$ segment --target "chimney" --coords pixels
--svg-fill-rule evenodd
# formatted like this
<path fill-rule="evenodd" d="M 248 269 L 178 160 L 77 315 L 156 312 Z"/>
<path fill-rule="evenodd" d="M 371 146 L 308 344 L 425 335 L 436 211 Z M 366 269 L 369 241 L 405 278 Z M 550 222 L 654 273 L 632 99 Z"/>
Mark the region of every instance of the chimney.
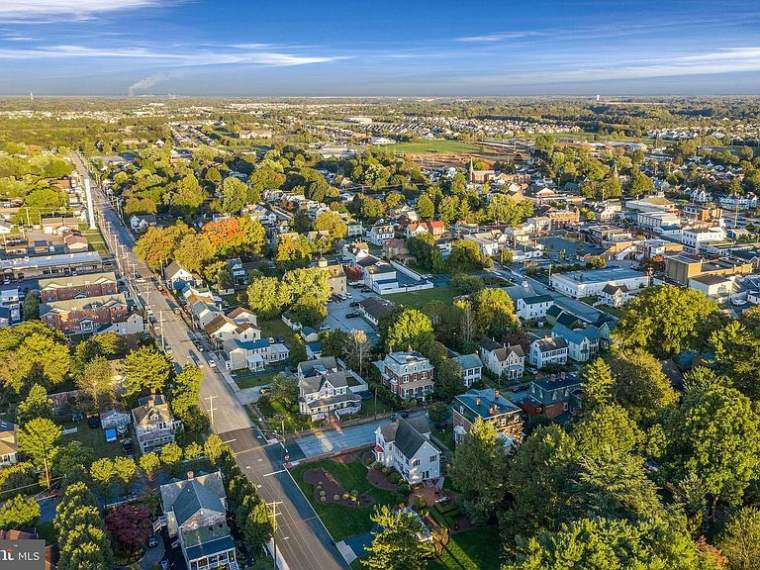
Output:
<path fill-rule="evenodd" d="M 479 397 L 475 399 L 476 406 L 480 406 L 481 401 Z"/>

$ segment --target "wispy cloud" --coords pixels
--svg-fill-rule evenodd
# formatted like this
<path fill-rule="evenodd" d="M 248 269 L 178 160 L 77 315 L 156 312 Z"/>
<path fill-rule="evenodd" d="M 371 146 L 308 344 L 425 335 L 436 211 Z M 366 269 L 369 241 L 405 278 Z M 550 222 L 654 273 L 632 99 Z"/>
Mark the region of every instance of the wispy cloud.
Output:
<path fill-rule="evenodd" d="M 145 92 L 155 86 L 166 81 L 182 77 L 182 72 L 178 71 L 172 71 L 174 72 L 169 72 L 154 74 L 141 79 L 129 86 L 128 91 L 128 95 L 131 97 Z"/>
<path fill-rule="evenodd" d="M 1 0 L 0 5 L 0 22 L 29 23 L 44 21 L 67 19 L 88 19 L 104 13 L 153 7 L 169 3 L 165 0 Z"/>
<path fill-rule="evenodd" d="M 237 49 L 233 46 L 218 50 L 196 50 L 190 49 L 179 51 L 158 51 L 142 47 L 98 48 L 74 45 L 52 45 L 27 49 L 0 48 L 0 60 L 87 59 L 117 59 L 148 60 L 156 64 L 164 63 L 173 65 L 194 66 L 234 64 L 243 64 L 286 67 L 330 62 L 349 58 L 347 56 L 307 55 L 267 50 Z"/>
<path fill-rule="evenodd" d="M 760 72 L 760 46 L 750 46 L 724 49 L 702 53 L 665 58 L 644 62 L 631 62 L 621 61 L 615 65 L 595 65 L 591 62 L 579 62 L 575 65 L 567 65 L 558 69 L 507 75 L 483 75 L 476 77 L 462 77 L 462 81 L 483 84 L 517 85 L 607 81 L 612 80 L 642 80 L 656 78 L 707 75 L 748 72 Z"/>
<path fill-rule="evenodd" d="M 537 31 L 511 31 L 509 32 L 499 32 L 490 34 L 471 36 L 467 36 L 456 38 L 457 41 L 465 43 L 492 43 L 538 36 L 542 35 L 542 33 Z"/>

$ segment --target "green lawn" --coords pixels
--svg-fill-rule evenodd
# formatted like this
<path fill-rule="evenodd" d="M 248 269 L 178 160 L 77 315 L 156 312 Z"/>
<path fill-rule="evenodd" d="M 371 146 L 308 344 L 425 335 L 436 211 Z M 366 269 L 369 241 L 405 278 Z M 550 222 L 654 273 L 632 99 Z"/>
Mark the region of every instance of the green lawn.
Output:
<path fill-rule="evenodd" d="M 262 386 L 269 384 L 278 373 L 278 372 L 265 373 L 263 374 L 245 370 L 232 372 L 232 374 L 236 382 L 241 389 Z"/>
<path fill-rule="evenodd" d="M 431 301 L 440 301 L 447 304 L 451 304 L 457 293 L 453 287 L 449 286 L 436 287 L 419 291 L 400 293 L 385 296 L 387 299 L 397 304 L 402 304 L 414 308 L 420 309 L 427 303 Z"/>
<path fill-rule="evenodd" d="M 444 445 L 452 452 L 454 451 L 455 447 L 454 437 L 452 428 L 449 426 L 447 426 L 442 429 L 434 429 L 431 435 Z"/>
<path fill-rule="evenodd" d="M 429 570 L 497 570 L 500 566 L 499 560 L 501 540 L 497 529 L 493 528 L 477 528 L 451 536 L 450 541 L 440 558 L 434 560 L 428 565 Z"/>
<path fill-rule="evenodd" d="M 362 407 L 360 411 L 353 416 L 349 416 L 348 419 L 352 417 L 372 417 L 376 413 L 379 415 L 384 413 L 393 412 L 393 406 L 378 397 L 375 403 L 375 398 L 362 401 Z"/>
<path fill-rule="evenodd" d="M 284 337 L 287 345 L 292 346 L 294 335 L 293 331 L 280 319 L 272 319 L 274 320 L 260 321 L 259 324 L 263 338 L 272 337 Z"/>
<path fill-rule="evenodd" d="M 103 457 L 113 457 L 125 454 L 121 445 L 118 441 L 110 443 L 106 443 L 104 431 L 99 428 L 93 430 L 89 428 L 86 421 L 82 421 L 77 424 L 78 429 L 77 433 L 62 436 L 62 441 L 64 444 L 75 440 L 79 441 L 83 444 L 94 449 L 95 453 L 98 458 Z"/>
<path fill-rule="evenodd" d="M 608 314 L 618 318 L 621 316 L 622 312 L 621 308 L 617 308 L 604 304 L 596 306 L 596 308 L 607 313 Z"/>
<path fill-rule="evenodd" d="M 376 505 L 382 504 L 395 505 L 403 499 L 397 494 L 377 489 L 367 481 L 367 469 L 360 461 L 344 464 L 329 459 L 322 461 L 304 464 L 297 467 L 291 471 L 295 480 L 313 506 L 325 525 L 337 542 L 353 535 L 372 531 L 373 524 L 370 519 L 374 506 L 367 508 L 356 508 L 333 504 L 325 504 L 314 500 L 314 487 L 303 480 L 303 475 L 307 470 L 322 468 L 334 475 L 346 491 L 356 490 L 359 494 L 366 493 L 373 497 Z"/>
<path fill-rule="evenodd" d="M 278 432 L 282 431 L 282 425 L 281 418 L 284 419 L 284 426 L 286 433 L 294 433 L 309 428 L 311 425 L 309 418 L 300 414 L 297 409 L 293 410 L 288 409 L 278 401 L 273 401 L 268 398 L 262 398 L 255 404 L 262 415 L 266 418 L 270 428 Z M 274 418 L 273 422 L 268 421 Z"/>
<path fill-rule="evenodd" d="M 479 146 L 454 140 L 433 140 L 429 141 L 423 140 L 417 140 L 408 142 L 391 145 L 384 145 L 383 148 L 387 148 L 395 152 L 400 153 L 422 154 L 427 153 L 476 153 L 481 151 Z"/>
<path fill-rule="evenodd" d="M 86 238 L 93 249 L 102 255 L 108 254 L 107 246 L 99 230 L 100 229 L 90 229 L 87 224 L 79 224 L 79 232 Z"/>

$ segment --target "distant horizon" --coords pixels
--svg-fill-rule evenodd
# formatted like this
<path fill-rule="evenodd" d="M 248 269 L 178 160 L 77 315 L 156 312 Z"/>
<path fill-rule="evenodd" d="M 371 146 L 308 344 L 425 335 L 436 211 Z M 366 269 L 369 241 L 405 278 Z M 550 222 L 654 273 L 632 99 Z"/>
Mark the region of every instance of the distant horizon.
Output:
<path fill-rule="evenodd" d="M 602 96 L 736 96 L 760 94 L 760 5 L 748 0 L 728 0 L 722 2 L 662 0 L 655 7 L 635 0 L 514 0 L 508 3 L 484 0 L 469 8 L 453 0 L 441 0 L 433 6 L 419 0 L 389 0 L 381 5 L 360 0 L 349 6 L 337 1 L 283 3 L 270 0 L 243 3 L 235 0 L 4 0 L 0 5 L 0 94 L 22 97 L 31 91 L 41 96 L 104 96 L 173 94 L 189 97 L 446 97 Z"/>

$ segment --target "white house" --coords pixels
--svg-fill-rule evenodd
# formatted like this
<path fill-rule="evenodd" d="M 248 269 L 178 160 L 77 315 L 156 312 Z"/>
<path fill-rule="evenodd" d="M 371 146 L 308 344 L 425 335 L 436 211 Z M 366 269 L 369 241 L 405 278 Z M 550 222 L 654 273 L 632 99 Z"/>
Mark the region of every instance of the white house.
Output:
<path fill-rule="evenodd" d="M 164 269 L 164 278 L 166 282 L 170 287 L 179 289 L 186 285 L 195 286 L 199 282 L 195 276 L 189 271 L 181 267 L 180 265 L 173 261 Z"/>
<path fill-rule="evenodd" d="M 141 452 L 144 453 L 175 441 L 175 433 L 183 427 L 181 421 L 175 420 L 168 404 L 160 394 L 156 394 L 138 399 L 138 407 L 132 410 L 132 418 L 137 441 Z"/>
<path fill-rule="evenodd" d="M 0 467 L 8 466 L 17 463 L 18 442 L 17 433 L 18 426 L 15 424 L 6 420 L 0 419 Z"/>
<path fill-rule="evenodd" d="M 603 303 L 612 307 L 620 307 L 628 301 L 631 297 L 631 293 L 625 285 L 615 285 L 607 284 L 602 290 L 600 294 L 600 298 Z"/>
<path fill-rule="evenodd" d="M 381 246 L 387 241 L 391 239 L 395 236 L 395 224 L 387 223 L 379 219 L 366 233 L 366 238 L 368 242 L 374 245 Z"/>
<path fill-rule="evenodd" d="M 487 369 L 493 374 L 498 377 L 508 379 L 516 379 L 522 377 L 524 370 L 524 366 L 525 358 L 523 348 L 519 345 L 512 345 L 496 342 L 488 338 L 483 338 L 480 343 L 479 351 L 481 359 Z"/>
<path fill-rule="evenodd" d="M 550 365 L 562 365 L 566 364 L 568 356 L 568 345 L 564 338 L 548 336 L 541 339 L 538 339 L 532 342 L 529 349 L 529 361 L 532 366 L 540 369 Z"/>
<path fill-rule="evenodd" d="M 302 362 L 298 366 L 299 408 L 301 414 L 310 416 L 313 421 L 320 420 L 333 413 L 339 416 L 358 412 L 361 408 L 361 398 L 353 392 L 350 386 L 350 381 L 353 377 L 342 362 L 334 357 L 325 357 Z M 362 382 L 365 389 L 367 385 Z"/>
<path fill-rule="evenodd" d="M 223 343 L 223 350 L 227 358 L 225 365 L 229 370 L 249 369 L 255 371 L 263 370 L 266 366 L 286 360 L 290 357 L 290 350 L 285 344 L 276 342 L 272 339 L 263 339 L 252 341 L 243 341 L 231 338 Z"/>
<path fill-rule="evenodd" d="M 725 241 L 727 238 L 725 228 L 718 226 L 707 228 L 684 228 L 681 236 L 681 240 L 683 244 L 696 250 L 701 249 L 704 245 L 715 242 Z"/>
<path fill-rule="evenodd" d="M 475 352 L 471 354 L 461 355 L 453 357 L 452 360 L 461 368 L 464 385 L 468 388 L 482 379 L 482 372 L 483 364 L 480 358 Z"/>
<path fill-rule="evenodd" d="M 595 328 L 579 329 L 571 329 L 561 324 L 557 323 L 552 330 L 552 335 L 556 338 L 564 339 L 567 345 L 567 356 L 577 362 L 586 362 L 598 354 L 599 350 L 599 337 Z"/>
<path fill-rule="evenodd" d="M 424 413 L 407 418 L 399 418 L 378 427 L 375 432 L 375 446 L 374 451 L 376 460 L 384 466 L 394 468 L 411 485 L 419 484 L 427 480 L 440 478 L 440 450 L 430 442 L 430 430 L 428 418 Z"/>
<path fill-rule="evenodd" d="M 516 313 L 522 320 L 533 320 L 544 319 L 548 310 L 555 303 L 550 295 L 535 295 L 517 299 L 516 309 Z"/>

